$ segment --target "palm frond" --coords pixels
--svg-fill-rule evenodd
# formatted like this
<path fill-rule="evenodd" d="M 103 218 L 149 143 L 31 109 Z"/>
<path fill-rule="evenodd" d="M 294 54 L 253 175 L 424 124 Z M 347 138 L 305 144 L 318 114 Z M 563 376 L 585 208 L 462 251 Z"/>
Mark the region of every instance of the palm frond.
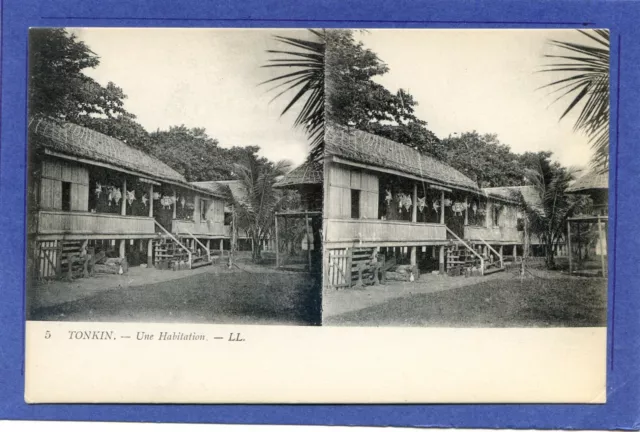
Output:
<path fill-rule="evenodd" d="M 598 171 L 608 170 L 608 159 L 609 145 L 608 134 L 610 114 L 609 102 L 610 42 L 609 32 L 605 30 L 578 30 L 579 33 L 589 39 L 589 44 L 576 43 L 554 40 L 550 41 L 550 45 L 567 53 L 562 55 L 546 55 L 544 57 L 558 61 L 545 66 L 539 71 L 565 75 L 562 77 L 540 88 L 553 88 L 553 92 L 563 92 L 552 103 L 568 98 L 568 104 L 560 117 L 560 121 L 579 107 L 581 108 L 574 125 L 574 129 L 585 133 L 589 139 L 594 152 L 592 163 Z"/>
<path fill-rule="evenodd" d="M 325 69 L 325 49 L 326 43 L 324 31 L 308 30 L 316 41 L 282 36 L 273 37 L 279 42 L 287 45 L 296 50 L 267 50 L 268 53 L 279 56 L 268 61 L 271 63 L 261 66 L 267 68 L 284 68 L 287 72 L 263 82 L 260 84 L 273 83 L 277 84 L 269 90 L 280 89 L 272 100 L 276 99 L 291 91 L 296 91 L 282 111 L 281 116 L 302 102 L 302 106 L 294 122 L 294 126 L 303 128 L 310 141 L 309 160 L 317 160 L 322 156 L 324 149 L 324 91 Z M 293 67 L 294 71 L 290 72 Z"/>

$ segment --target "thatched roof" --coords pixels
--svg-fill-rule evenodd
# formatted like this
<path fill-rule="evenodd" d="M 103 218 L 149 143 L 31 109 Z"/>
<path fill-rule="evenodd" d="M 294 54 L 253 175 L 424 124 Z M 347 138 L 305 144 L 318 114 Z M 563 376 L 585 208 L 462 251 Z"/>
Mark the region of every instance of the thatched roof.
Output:
<path fill-rule="evenodd" d="M 466 176 L 453 168 L 435 159 L 407 146 L 385 138 L 365 132 L 330 123 L 325 127 L 325 153 L 356 162 L 372 166 L 390 169 L 421 178 L 439 185 L 478 192 L 480 191 L 476 183 Z"/>
<path fill-rule="evenodd" d="M 30 137 L 35 148 L 46 149 L 70 156 L 106 164 L 118 168 L 118 167 L 161 182 L 169 182 L 210 194 L 212 193 L 206 188 L 202 188 L 188 183 L 182 175 L 158 159 L 119 140 L 82 126 L 66 122 L 58 122 L 41 118 L 31 118 L 28 126 Z M 220 196 L 219 192 L 212 195 Z"/>
<path fill-rule="evenodd" d="M 483 191 L 487 196 L 501 198 L 511 201 L 518 200 L 518 194 L 520 194 L 527 204 L 534 209 L 542 210 L 542 203 L 539 195 L 534 186 L 512 186 L 510 187 L 498 187 L 482 188 Z"/>
<path fill-rule="evenodd" d="M 608 173 L 598 174 L 593 172 L 589 172 L 576 180 L 567 190 L 567 192 L 574 193 L 588 193 L 595 190 L 608 190 Z"/>
<path fill-rule="evenodd" d="M 104 163 L 123 168 L 159 180 L 170 180 L 181 183 L 188 183 L 182 175 L 154 157 L 130 146 L 121 141 L 90 129 L 70 123 L 57 122 L 42 118 L 29 120 L 29 131 L 35 139 L 33 144 L 38 147 L 47 149 L 73 156 Z"/>
<path fill-rule="evenodd" d="M 239 180 L 222 180 L 218 181 L 209 181 L 191 182 L 190 184 L 197 187 L 207 190 L 214 194 L 218 195 L 222 195 L 222 186 L 225 185 L 229 187 L 235 199 L 240 201 L 244 199 L 247 195 L 246 191 Z"/>
<path fill-rule="evenodd" d="M 274 187 L 279 188 L 288 188 L 297 187 L 303 185 L 321 185 L 323 181 L 323 165 L 318 162 L 305 162 L 284 176 L 274 184 Z"/>

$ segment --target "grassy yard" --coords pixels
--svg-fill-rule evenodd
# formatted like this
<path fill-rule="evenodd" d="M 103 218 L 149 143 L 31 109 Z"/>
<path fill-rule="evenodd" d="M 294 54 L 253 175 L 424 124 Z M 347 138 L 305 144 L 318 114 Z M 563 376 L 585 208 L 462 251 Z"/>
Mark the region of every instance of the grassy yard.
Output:
<path fill-rule="evenodd" d="M 314 325 L 319 323 L 320 310 L 318 289 L 307 274 L 277 272 L 253 273 L 239 270 L 232 272 L 212 272 L 197 274 L 180 279 L 129 288 L 108 290 L 82 299 L 53 306 L 36 309 L 30 315 L 30 320 L 78 321 L 156 322 L 193 323 Z"/>
<path fill-rule="evenodd" d="M 553 279 L 529 278 L 522 281 L 516 277 L 512 279 L 503 279 L 481 282 L 474 285 L 437 292 L 416 294 L 406 297 L 394 299 L 381 304 L 331 317 L 324 320 L 324 325 L 395 326 L 466 327 L 573 327 L 606 326 L 607 286 L 603 279 L 575 279 L 563 278 Z"/>

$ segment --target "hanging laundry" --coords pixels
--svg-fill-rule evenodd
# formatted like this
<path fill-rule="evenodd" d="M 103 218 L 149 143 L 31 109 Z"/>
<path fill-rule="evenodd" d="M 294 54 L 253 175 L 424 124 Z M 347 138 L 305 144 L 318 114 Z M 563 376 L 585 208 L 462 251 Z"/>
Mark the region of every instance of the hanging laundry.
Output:
<path fill-rule="evenodd" d="M 399 193 L 396 198 L 397 198 L 398 204 L 398 209 L 401 214 L 404 201 L 404 193 Z"/>
<path fill-rule="evenodd" d="M 450 207 L 452 204 L 452 200 L 448 198 L 447 197 L 444 201 L 444 205 L 447 207 Z"/>
<path fill-rule="evenodd" d="M 127 191 L 127 198 L 126 198 L 129 205 L 131 205 L 134 200 L 136 199 L 135 196 L 135 191 Z"/>
<path fill-rule="evenodd" d="M 426 205 L 426 197 L 422 197 L 417 199 L 417 205 L 420 212 L 422 212 Z"/>
<path fill-rule="evenodd" d="M 471 208 L 473 212 L 475 217 L 476 212 L 478 209 L 477 204 L 474 202 L 471 207 Z"/>
<path fill-rule="evenodd" d="M 96 197 L 100 197 L 102 190 L 102 185 L 100 183 L 96 183 L 95 193 Z"/>
<path fill-rule="evenodd" d="M 186 201 L 184 197 L 184 196 L 180 198 L 180 203 L 182 208 L 184 208 Z"/>
<path fill-rule="evenodd" d="M 439 200 L 434 200 L 432 204 L 432 207 L 437 214 L 438 214 L 440 205 Z"/>
<path fill-rule="evenodd" d="M 147 194 L 143 194 L 142 198 L 141 196 L 141 200 L 142 202 L 144 207 L 146 208 L 146 206 L 148 201 Z"/>
<path fill-rule="evenodd" d="M 164 210 L 165 209 L 170 208 L 173 203 L 172 198 L 168 196 L 164 196 L 160 199 L 160 203 Z"/>
<path fill-rule="evenodd" d="M 452 205 L 452 209 L 455 215 L 458 216 L 462 216 L 462 214 L 465 210 L 465 204 L 461 202 L 454 202 Z"/>
<path fill-rule="evenodd" d="M 107 197 L 108 201 L 108 205 L 110 206 L 112 205 L 112 201 L 114 198 L 114 188 L 112 187 L 108 187 L 108 195 Z"/>
<path fill-rule="evenodd" d="M 161 194 L 158 192 L 154 192 L 153 195 L 153 200 L 160 200 L 161 198 Z"/>
<path fill-rule="evenodd" d="M 113 200 L 117 206 L 122 198 L 122 194 L 119 188 L 115 188 L 114 186 L 113 191 Z"/>
<path fill-rule="evenodd" d="M 410 209 L 413 204 L 411 196 L 410 196 L 407 194 L 405 194 L 403 198 L 403 203 L 402 203 L 404 207 L 407 211 Z"/>
<path fill-rule="evenodd" d="M 385 192 L 385 200 L 388 206 L 391 202 L 393 200 L 391 190 L 387 189 Z"/>

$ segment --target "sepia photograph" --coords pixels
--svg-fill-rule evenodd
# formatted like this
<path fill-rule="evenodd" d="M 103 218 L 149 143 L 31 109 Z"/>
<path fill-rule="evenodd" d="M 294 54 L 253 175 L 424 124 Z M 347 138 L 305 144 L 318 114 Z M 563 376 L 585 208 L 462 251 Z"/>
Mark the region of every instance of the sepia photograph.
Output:
<path fill-rule="evenodd" d="M 609 32 L 604 30 L 332 30 L 326 32 L 326 120 L 324 170 L 324 244 L 323 325 L 353 326 L 512 327 L 606 327 L 609 121 Z"/>
<path fill-rule="evenodd" d="M 323 95 L 296 88 L 289 71 L 318 45 L 316 33 L 306 30 L 145 29 L 125 28 L 35 28 L 29 33 L 29 109 L 28 136 L 29 154 L 27 310 L 28 320 L 320 325 L 322 171 L 307 163 L 318 132 L 309 129 L 304 110 L 317 106 L 323 122 Z M 322 59 L 314 59 L 317 91 L 324 87 Z"/>
<path fill-rule="evenodd" d="M 25 399 L 28 403 L 89 402 L 136 403 L 602 403 L 606 402 L 607 337 L 609 117 L 609 31 L 596 29 L 237 29 L 191 28 L 32 28 L 29 33 L 27 249 Z"/>

